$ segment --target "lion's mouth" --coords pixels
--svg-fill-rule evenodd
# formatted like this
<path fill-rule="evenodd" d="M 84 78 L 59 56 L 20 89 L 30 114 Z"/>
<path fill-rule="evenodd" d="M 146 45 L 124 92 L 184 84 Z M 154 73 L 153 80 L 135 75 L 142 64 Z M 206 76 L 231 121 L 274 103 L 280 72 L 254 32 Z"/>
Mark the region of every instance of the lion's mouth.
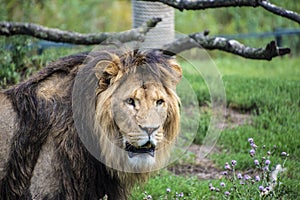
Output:
<path fill-rule="evenodd" d="M 147 143 L 142 146 L 136 147 L 132 145 L 128 142 L 126 142 L 126 146 L 125 149 L 128 153 L 129 158 L 131 158 L 138 155 L 143 154 L 148 154 L 153 157 L 154 157 L 155 147 L 154 143 L 153 145 L 149 140 Z"/>

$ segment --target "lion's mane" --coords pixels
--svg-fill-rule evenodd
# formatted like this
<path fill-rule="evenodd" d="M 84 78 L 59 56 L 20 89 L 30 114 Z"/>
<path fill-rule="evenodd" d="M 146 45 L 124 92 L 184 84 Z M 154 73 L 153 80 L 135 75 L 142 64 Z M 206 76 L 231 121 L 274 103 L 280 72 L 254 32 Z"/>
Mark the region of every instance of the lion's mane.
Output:
<path fill-rule="evenodd" d="M 74 100 L 74 88 L 82 86 L 82 92 L 94 90 L 93 97 L 86 96 L 95 100 L 90 103 L 82 105 L 85 110 L 81 120 L 86 120 L 85 126 L 87 133 L 92 135 L 87 137 L 87 141 L 96 139 L 100 142 L 99 147 L 104 154 L 105 159 L 115 159 L 110 156 L 105 157 L 109 150 L 109 146 L 104 141 L 103 137 L 109 138 L 115 135 L 117 129 L 110 111 L 110 100 L 115 88 L 114 82 L 119 79 L 118 73 L 113 66 L 118 65 L 123 74 L 132 73 L 141 62 L 149 64 L 149 72 L 155 75 L 163 84 L 172 100 L 168 112 L 168 116 L 164 125 L 165 135 L 169 141 L 174 141 L 179 131 L 179 101 L 174 88 L 175 82 L 179 81 L 181 74 L 180 68 L 175 66 L 175 70 L 170 68 L 169 58 L 155 51 L 146 52 L 131 51 L 125 55 L 121 51 L 109 52 L 105 51 L 86 54 L 79 54 L 63 58 L 50 64 L 30 79 L 16 86 L 10 88 L 0 93 L 0 102 L 6 102 L 0 108 L 0 112 L 8 112 L 14 124 L 5 125 L 0 119 L 0 126 L 9 130 L 13 129 L 13 134 L 6 143 L 7 153 L 0 153 L 0 199 L 99 199 L 106 195 L 111 199 L 125 199 L 132 186 L 139 181 L 144 182 L 150 173 L 136 173 L 124 172 L 113 169 L 98 161 L 84 146 L 74 123 Z M 171 142 L 165 146 L 166 152 L 158 156 L 158 165 L 163 165 L 172 145 Z M 103 104 L 99 112 L 95 111 L 95 104 L 99 100 Z M 94 121 L 98 119 L 101 123 L 101 132 Z M 0 136 L 7 135 L 12 133 L 0 132 Z M 79 72 L 85 76 L 78 77 Z"/>

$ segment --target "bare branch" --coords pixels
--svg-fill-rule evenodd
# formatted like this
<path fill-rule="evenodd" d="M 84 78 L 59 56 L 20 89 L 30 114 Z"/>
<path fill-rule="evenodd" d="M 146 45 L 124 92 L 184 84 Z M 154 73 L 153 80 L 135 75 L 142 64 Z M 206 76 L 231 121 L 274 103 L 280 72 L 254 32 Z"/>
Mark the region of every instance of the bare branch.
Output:
<path fill-rule="evenodd" d="M 249 6 L 254 7 L 259 6 L 259 5 L 256 0 L 192 0 L 194 1 L 186 0 L 142 0 L 145 1 L 160 2 L 175 8 L 181 11 L 186 10 L 199 10 L 211 8 L 231 7 L 245 6 Z"/>
<path fill-rule="evenodd" d="M 198 10 L 211 8 L 230 7 L 243 7 L 241 6 L 250 7 L 256 7 L 260 6 L 274 14 L 287 18 L 296 22 L 300 24 L 300 16 L 298 13 L 282 8 L 270 3 L 266 0 L 192 0 L 194 1 L 186 0 L 142 0 L 145 1 L 160 2 L 175 8 L 181 11 L 186 10 Z"/>
<path fill-rule="evenodd" d="M 245 58 L 253 59 L 270 60 L 274 57 L 281 56 L 290 53 L 290 48 L 281 48 L 276 45 L 275 41 L 270 42 L 265 48 L 256 48 L 248 47 L 242 44 L 235 40 L 232 40 L 220 37 L 212 37 L 208 36 L 209 31 L 204 31 L 206 32 L 192 34 L 186 37 L 180 38 L 169 44 L 165 45 L 163 49 L 164 49 L 165 53 L 170 55 L 174 55 L 186 50 L 197 47 L 201 47 L 205 49 L 212 50 L 216 50 L 214 49 L 220 50 L 241 56 Z"/>
<path fill-rule="evenodd" d="M 135 40 L 139 40 L 143 39 L 145 35 L 151 28 L 155 27 L 157 23 L 162 20 L 159 18 L 154 18 L 144 23 L 138 28 L 126 31 L 120 32 L 111 33 L 107 32 L 91 34 L 85 34 L 74 32 L 68 31 L 64 31 L 57 29 L 45 27 L 40 25 L 31 23 L 11 22 L 0 22 L 0 35 L 10 36 L 17 35 L 26 35 L 35 37 L 40 39 L 58 42 L 87 45 L 99 44 L 104 41 L 111 38 L 119 40 L 121 42 L 126 42 Z"/>
<path fill-rule="evenodd" d="M 288 10 L 285 9 L 277 6 L 273 4 L 272 4 L 268 1 L 262 0 L 264 1 L 259 1 L 259 5 L 265 9 L 277 15 L 279 15 L 283 17 L 285 17 L 299 23 L 300 25 L 300 15 L 298 13 Z"/>

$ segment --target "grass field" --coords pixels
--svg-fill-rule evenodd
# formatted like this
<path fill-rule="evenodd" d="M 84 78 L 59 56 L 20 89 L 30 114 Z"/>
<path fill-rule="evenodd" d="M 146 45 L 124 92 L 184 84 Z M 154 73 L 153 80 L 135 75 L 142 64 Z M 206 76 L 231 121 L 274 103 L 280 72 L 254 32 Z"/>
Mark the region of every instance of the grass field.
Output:
<path fill-rule="evenodd" d="M 299 170 L 300 166 L 300 142 L 299 138 L 300 128 L 300 71 L 299 66 L 300 60 L 296 58 L 277 58 L 270 62 L 264 61 L 256 61 L 239 58 L 235 56 L 231 57 L 227 56 L 224 58 L 219 58 L 214 60 L 222 76 L 224 83 L 226 92 L 227 108 L 234 109 L 242 113 L 247 113 L 251 115 L 251 124 L 247 124 L 231 129 L 226 129 L 222 131 L 217 143 L 218 153 L 214 153 L 209 156 L 217 165 L 222 171 L 226 162 L 230 164 L 231 160 L 237 160 L 235 170 L 244 173 L 248 173 L 253 181 L 248 183 L 243 179 L 244 183 L 241 184 L 237 177 L 232 177 L 232 181 L 224 178 L 216 180 L 200 180 L 192 176 L 187 177 L 173 174 L 165 169 L 151 179 L 146 185 L 137 187 L 131 197 L 132 200 L 145 198 L 162 199 L 271 199 L 299 199 L 300 193 L 300 174 Z M 277 186 L 275 190 L 266 196 L 260 196 L 259 185 L 268 186 L 266 179 L 259 181 L 254 181 L 254 174 L 259 172 L 259 168 L 265 166 L 264 161 L 262 157 L 272 162 L 268 165 L 271 172 L 277 164 L 283 164 L 286 169 L 280 176 L 280 180 L 281 184 Z M 184 77 L 188 79 L 193 87 L 201 105 L 206 105 L 210 100 L 210 96 L 203 80 L 199 80 L 199 77 L 185 69 L 184 72 Z M 249 156 L 250 145 L 247 138 L 253 138 L 257 147 L 255 157 Z M 201 124 L 199 129 L 198 134 L 202 134 L 207 128 L 209 120 L 200 120 Z M 220 192 L 210 191 L 209 186 L 210 183 L 219 188 Z M 286 152 L 290 155 L 285 159 L 281 156 L 281 152 Z M 196 136 L 197 143 L 201 143 L 203 136 Z M 252 160 L 258 159 L 261 164 L 257 167 Z M 231 194 L 228 196 L 223 193 L 228 190 Z M 224 187 L 219 186 L 220 182 L 226 183 Z"/>

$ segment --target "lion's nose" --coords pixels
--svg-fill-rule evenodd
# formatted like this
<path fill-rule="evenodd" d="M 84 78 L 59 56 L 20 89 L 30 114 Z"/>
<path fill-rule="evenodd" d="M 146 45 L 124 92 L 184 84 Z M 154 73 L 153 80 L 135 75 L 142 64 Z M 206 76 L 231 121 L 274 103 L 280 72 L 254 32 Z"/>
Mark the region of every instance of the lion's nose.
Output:
<path fill-rule="evenodd" d="M 141 126 L 139 127 L 149 135 L 147 136 L 151 136 L 151 134 L 159 128 L 159 126 L 155 127 L 145 127 Z"/>

